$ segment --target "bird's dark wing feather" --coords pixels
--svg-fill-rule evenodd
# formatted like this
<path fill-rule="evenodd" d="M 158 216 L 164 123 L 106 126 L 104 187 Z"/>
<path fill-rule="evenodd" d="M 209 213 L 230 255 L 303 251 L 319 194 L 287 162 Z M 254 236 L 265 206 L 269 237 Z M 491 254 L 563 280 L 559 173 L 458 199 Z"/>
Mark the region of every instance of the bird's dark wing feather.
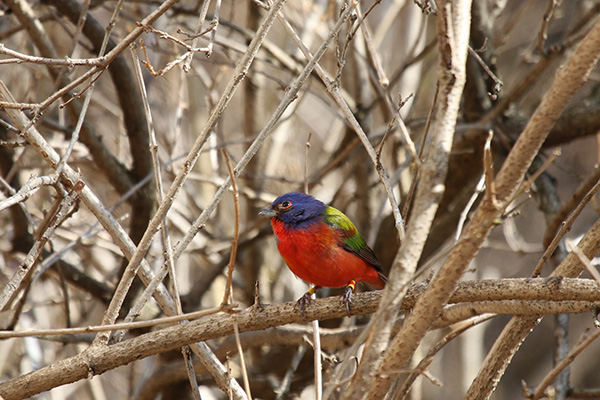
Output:
<path fill-rule="evenodd" d="M 324 210 L 324 222 L 334 229 L 339 233 L 342 247 L 346 250 L 355 254 L 374 268 L 380 275 L 385 282 L 387 279 L 383 273 L 381 265 L 374 252 L 367 244 L 354 225 L 348 217 L 340 211 L 330 206 Z"/>

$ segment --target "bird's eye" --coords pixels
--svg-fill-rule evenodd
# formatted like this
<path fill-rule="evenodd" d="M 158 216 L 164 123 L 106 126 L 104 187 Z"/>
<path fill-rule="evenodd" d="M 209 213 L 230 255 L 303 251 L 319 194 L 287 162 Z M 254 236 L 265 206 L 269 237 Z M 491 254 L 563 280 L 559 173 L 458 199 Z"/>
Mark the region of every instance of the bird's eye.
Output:
<path fill-rule="evenodd" d="M 283 201 L 285 202 L 280 203 L 279 207 L 281 210 L 285 210 L 290 208 L 292 206 L 292 202 L 288 201 Z"/>

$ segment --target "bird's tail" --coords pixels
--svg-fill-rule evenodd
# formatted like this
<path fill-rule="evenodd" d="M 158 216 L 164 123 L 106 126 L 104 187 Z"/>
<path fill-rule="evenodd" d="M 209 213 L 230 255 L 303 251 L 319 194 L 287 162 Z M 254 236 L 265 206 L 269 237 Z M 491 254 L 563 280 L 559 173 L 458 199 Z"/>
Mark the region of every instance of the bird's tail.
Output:
<path fill-rule="evenodd" d="M 368 284 L 378 289 L 383 289 L 385 286 L 388 280 L 386 276 L 381 272 L 377 271 L 377 277 L 378 278 L 367 281 Z"/>
<path fill-rule="evenodd" d="M 378 272 L 378 274 L 382 284 L 383 284 L 381 288 L 385 287 L 385 283 L 386 284 L 388 280 L 386 276 L 381 272 Z"/>

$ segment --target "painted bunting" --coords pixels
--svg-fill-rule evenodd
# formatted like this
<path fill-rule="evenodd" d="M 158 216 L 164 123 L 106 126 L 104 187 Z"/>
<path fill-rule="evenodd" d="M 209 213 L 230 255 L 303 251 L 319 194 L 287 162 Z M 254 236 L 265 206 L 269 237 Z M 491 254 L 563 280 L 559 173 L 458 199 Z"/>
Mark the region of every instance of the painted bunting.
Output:
<path fill-rule="evenodd" d="M 387 279 L 374 252 L 366 243 L 349 218 L 340 211 L 306 194 L 293 192 L 280 196 L 268 207 L 259 212 L 260 215 L 270 218 L 280 254 L 292 272 L 297 276 L 314 286 L 298 300 L 302 315 L 315 290 L 321 287 L 346 288 L 340 300 L 345 304 L 347 312 L 350 313 L 351 296 L 355 288 L 356 282 L 365 282 L 379 289 L 384 287 Z"/>

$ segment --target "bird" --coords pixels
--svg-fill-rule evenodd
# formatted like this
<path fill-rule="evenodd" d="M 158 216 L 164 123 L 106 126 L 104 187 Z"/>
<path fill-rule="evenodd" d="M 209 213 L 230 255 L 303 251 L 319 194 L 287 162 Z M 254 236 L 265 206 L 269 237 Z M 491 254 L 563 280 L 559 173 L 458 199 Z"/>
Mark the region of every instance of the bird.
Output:
<path fill-rule="evenodd" d="M 271 224 L 280 254 L 291 271 L 297 276 L 313 286 L 297 301 L 302 317 L 306 308 L 310 303 L 312 294 L 321 287 L 346 288 L 340 299 L 350 316 L 351 297 L 357 282 L 364 282 L 379 289 L 384 289 L 387 279 L 375 254 L 365 241 L 349 218 L 339 210 L 307 194 L 295 192 L 291 192 L 277 197 L 270 206 L 260 211 L 259 215 L 270 218 Z"/>

